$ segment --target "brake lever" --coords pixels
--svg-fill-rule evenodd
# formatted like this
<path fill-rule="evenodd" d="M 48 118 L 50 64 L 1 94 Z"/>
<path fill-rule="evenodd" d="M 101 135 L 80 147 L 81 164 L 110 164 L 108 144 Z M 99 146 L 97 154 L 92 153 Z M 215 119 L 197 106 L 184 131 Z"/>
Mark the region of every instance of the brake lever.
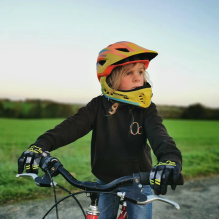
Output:
<path fill-rule="evenodd" d="M 25 173 L 21 174 L 17 174 L 16 177 L 32 177 L 34 180 L 36 184 L 37 185 L 41 187 L 52 187 L 53 185 L 54 183 L 54 187 L 55 185 L 56 187 L 57 183 L 53 181 L 53 183 L 53 184 L 52 184 L 51 180 L 48 174 L 43 175 L 45 176 L 40 177 L 36 174 L 32 173 Z"/>
<path fill-rule="evenodd" d="M 159 196 L 155 195 L 150 195 L 146 196 L 145 195 L 146 199 L 145 201 L 129 200 L 129 198 L 127 198 L 127 196 L 126 192 L 117 192 L 117 196 L 121 197 L 123 199 L 128 200 L 134 202 L 132 201 L 136 201 L 136 204 L 140 205 L 144 205 L 146 204 L 157 200 L 160 201 L 167 203 L 173 206 L 178 210 L 180 209 L 180 206 L 175 202 L 169 199 Z"/>
<path fill-rule="evenodd" d="M 36 177 L 37 179 L 38 175 L 37 174 L 31 173 L 25 173 L 21 174 L 17 174 L 16 177 L 31 177 L 35 180 Z"/>
<path fill-rule="evenodd" d="M 180 209 L 180 206 L 175 202 L 171 200 L 160 196 L 154 195 L 148 195 L 147 198 L 147 200 L 142 202 L 137 202 L 137 204 L 143 205 L 151 202 L 156 200 L 164 202 L 169 204 L 173 206 L 178 210 Z"/>

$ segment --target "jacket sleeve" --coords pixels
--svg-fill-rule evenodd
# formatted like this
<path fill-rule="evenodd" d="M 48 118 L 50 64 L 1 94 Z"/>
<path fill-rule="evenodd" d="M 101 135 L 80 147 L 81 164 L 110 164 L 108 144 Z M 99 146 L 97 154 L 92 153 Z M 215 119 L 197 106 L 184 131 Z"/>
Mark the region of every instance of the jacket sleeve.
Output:
<path fill-rule="evenodd" d="M 181 153 L 178 148 L 177 148 L 173 139 L 169 136 L 165 127 L 162 123 L 162 118 L 158 115 L 157 111 L 156 106 L 153 102 L 145 112 L 145 121 L 144 125 L 146 134 L 152 149 L 154 153 L 158 160 L 159 161 L 163 161 L 170 160 L 176 162 L 178 162 L 181 166 L 182 164 L 182 158 Z"/>
<path fill-rule="evenodd" d="M 87 133 L 93 129 L 93 125 L 98 105 L 98 98 L 99 97 L 95 98 L 84 107 L 80 108 L 76 114 L 75 115 L 68 118 L 58 125 L 53 129 L 49 130 L 42 135 L 38 137 L 37 141 L 34 143 L 37 147 L 38 146 L 42 147 L 47 150 L 50 151 L 54 150 L 60 147 L 68 144 L 71 143 L 87 134 Z"/>

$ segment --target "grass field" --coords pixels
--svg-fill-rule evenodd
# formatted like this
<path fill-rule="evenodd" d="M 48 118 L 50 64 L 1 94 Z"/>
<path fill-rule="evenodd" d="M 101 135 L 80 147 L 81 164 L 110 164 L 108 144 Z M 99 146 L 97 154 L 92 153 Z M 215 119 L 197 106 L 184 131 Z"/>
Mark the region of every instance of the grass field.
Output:
<path fill-rule="evenodd" d="M 17 171 L 17 159 L 26 148 L 35 141 L 38 136 L 47 130 L 53 127 L 62 121 L 62 119 L 23 120 L 9 119 L 0 119 L 0 199 L 0 203 L 16 200 L 27 199 L 50 195 L 52 194 L 52 189 L 37 187 L 32 179 L 15 178 Z M 219 127 L 219 122 L 213 121 L 196 121 L 174 120 L 163 120 L 170 136 L 173 137 L 178 147 L 181 151 L 183 156 L 183 175 L 188 178 L 203 175 L 207 176 L 207 175 L 219 173 L 219 137 L 218 133 Z M 91 132 L 89 134 L 71 144 L 51 153 L 53 156 L 58 157 L 65 167 L 73 173 L 80 180 L 87 180 L 94 181 L 95 177 L 90 173 L 90 148 Z M 70 189 L 70 187 L 59 175 L 55 180 L 61 185 L 65 186 Z M 153 155 L 153 163 L 156 164 L 156 159 Z"/>

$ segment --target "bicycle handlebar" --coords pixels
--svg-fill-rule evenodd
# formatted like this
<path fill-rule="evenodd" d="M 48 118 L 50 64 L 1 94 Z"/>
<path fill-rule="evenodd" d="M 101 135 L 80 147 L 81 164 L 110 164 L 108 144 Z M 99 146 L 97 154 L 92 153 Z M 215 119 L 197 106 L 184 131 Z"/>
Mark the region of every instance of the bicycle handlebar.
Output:
<path fill-rule="evenodd" d="M 101 192 L 110 191 L 124 184 L 131 183 L 135 182 L 137 184 L 150 185 L 149 178 L 149 172 L 144 172 L 136 173 L 132 175 L 119 178 L 107 184 L 103 185 L 98 184 L 93 182 L 86 182 L 88 181 L 83 182 L 76 179 L 64 168 L 62 164 L 58 161 L 58 162 L 53 163 L 52 168 L 51 166 L 49 170 L 51 175 L 54 176 L 58 173 L 60 174 L 72 185 L 83 190 L 88 190 L 97 191 Z M 47 173 L 42 177 L 39 177 L 35 174 L 30 174 L 32 175 L 26 174 L 17 174 L 17 177 L 22 176 L 28 176 L 28 175 L 33 177 L 37 185 L 43 187 L 50 187 L 51 185 L 51 180 Z M 181 173 L 178 179 L 177 184 L 178 185 L 183 185 L 184 181 Z M 169 181 L 167 185 L 171 185 L 171 181 Z"/>
<path fill-rule="evenodd" d="M 128 183 L 132 183 L 134 179 L 136 182 L 137 183 L 145 185 L 150 185 L 149 176 L 150 173 L 148 172 L 144 172 L 136 173 L 132 175 L 119 178 L 107 184 L 103 185 L 91 182 L 83 182 L 79 181 L 72 176 L 63 166 L 60 166 L 58 169 L 59 173 L 72 185 L 76 187 L 84 190 L 103 191 L 109 191 L 114 189 L 120 186 L 121 185 Z M 184 182 L 182 174 L 181 173 L 178 179 L 177 184 L 178 185 L 183 185 Z M 171 180 L 169 180 L 167 185 L 171 185 L 172 184 Z"/>
<path fill-rule="evenodd" d="M 117 192 L 117 195 L 123 198 L 136 204 L 145 204 L 155 200 L 157 200 L 165 202 L 175 206 L 179 210 L 179 205 L 172 201 L 162 197 L 154 195 L 145 196 L 141 192 L 142 185 L 140 184 L 146 185 L 150 185 L 149 178 L 149 172 L 145 172 L 135 173 L 131 176 L 125 176 L 117 179 L 107 184 L 103 185 L 97 183 L 91 182 L 84 181 L 86 182 L 79 181 L 72 176 L 63 166 L 57 159 L 52 159 L 56 161 L 52 163 L 52 166 L 45 170 L 50 172 L 41 177 L 37 175 L 32 173 L 17 174 L 16 177 L 24 176 L 28 176 L 33 178 L 37 185 L 43 187 L 50 187 L 58 184 L 54 181 L 53 184 L 49 175 L 54 176 L 60 174 L 72 185 L 88 192 L 106 192 L 111 191 L 115 189 L 124 184 L 131 183 L 133 184 L 133 188 L 130 192 L 123 193 L 119 190 L 121 192 Z M 183 185 L 184 181 L 181 173 L 178 179 L 177 185 Z M 167 185 L 171 185 L 171 181 L 169 181 Z"/>

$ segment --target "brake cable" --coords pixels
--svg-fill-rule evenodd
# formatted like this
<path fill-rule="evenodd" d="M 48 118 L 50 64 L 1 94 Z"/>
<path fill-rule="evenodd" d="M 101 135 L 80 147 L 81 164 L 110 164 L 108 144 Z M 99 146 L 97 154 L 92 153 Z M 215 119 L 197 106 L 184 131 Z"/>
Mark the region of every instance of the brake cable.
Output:
<path fill-rule="evenodd" d="M 53 190 L 55 201 L 56 206 L 55 204 L 56 208 L 56 213 L 57 219 L 59 219 L 58 211 L 58 207 L 56 203 L 57 203 L 56 193 L 54 183 L 50 173 L 48 169 L 47 172 L 49 176 L 52 183 Z"/>
<path fill-rule="evenodd" d="M 60 202 L 57 202 L 55 187 L 54 182 L 50 173 L 48 169 L 47 172 L 49 176 L 52 183 L 53 190 L 55 201 L 55 205 L 54 205 L 56 208 L 56 213 L 57 219 L 59 219 L 58 210 L 58 203 Z M 87 219 L 85 212 L 82 207 L 80 203 L 77 198 L 76 198 L 74 194 L 73 194 L 69 191 L 60 185 L 59 184 L 55 184 L 65 191 L 71 195 L 75 200 L 79 206 L 82 212 L 86 219 Z M 47 214 L 43 217 L 44 219 Z M 49 210 L 48 214 L 50 212 Z"/>
<path fill-rule="evenodd" d="M 53 205 L 50 209 L 44 216 L 42 219 L 46 219 L 44 218 L 51 212 L 53 208 L 59 204 L 59 203 L 72 196 L 73 197 L 76 195 L 84 193 L 99 193 L 110 194 L 114 194 L 116 195 L 117 193 L 110 192 L 106 192 L 92 191 L 80 191 L 82 192 L 71 193 L 70 195 L 66 196 L 58 201 L 57 203 Z M 84 214 L 85 218 L 86 219 L 87 219 L 86 214 Z M 81 210 L 84 211 L 82 207 L 81 206 Z"/>
<path fill-rule="evenodd" d="M 75 200 L 79 206 L 82 212 L 85 217 L 86 218 L 87 218 L 84 210 L 83 209 L 83 208 L 78 200 L 73 193 L 72 193 L 60 185 L 58 183 L 57 186 L 58 186 L 62 189 L 68 193 L 70 194 L 68 195 L 71 195 Z"/>

